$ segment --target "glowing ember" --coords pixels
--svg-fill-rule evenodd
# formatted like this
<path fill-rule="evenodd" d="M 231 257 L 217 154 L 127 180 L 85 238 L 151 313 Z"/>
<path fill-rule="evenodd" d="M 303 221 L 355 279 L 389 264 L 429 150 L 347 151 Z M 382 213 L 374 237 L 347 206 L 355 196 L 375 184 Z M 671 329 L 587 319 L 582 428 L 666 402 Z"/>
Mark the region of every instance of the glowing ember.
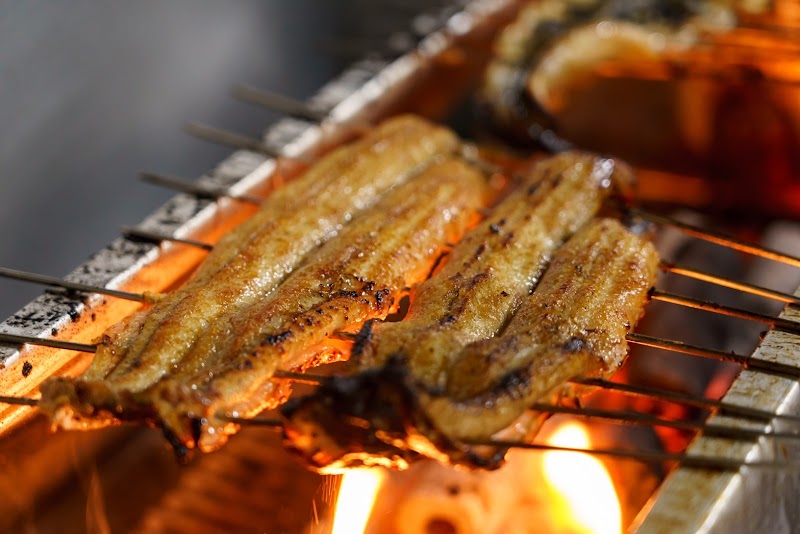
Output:
<path fill-rule="evenodd" d="M 343 475 L 339 489 L 335 510 L 334 521 L 331 534 L 358 534 L 363 533 L 368 520 L 379 488 L 385 476 L 384 472 L 378 469 L 360 469 L 350 471 Z"/>
<path fill-rule="evenodd" d="M 559 531 L 577 534 L 619 534 L 621 530 L 621 507 L 613 483 L 603 463 L 587 454 L 568 452 L 546 452 L 543 459 L 544 476 L 547 482 L 558 496 L 554 504 L 558 510 L 558 521 L 563 528 Z M 549 444 L 563 447 L 586 448 L 591 446 L 588 434 L 582 425 L 574 422 L 568 422 L 556 430 L 548 440 Z"/>

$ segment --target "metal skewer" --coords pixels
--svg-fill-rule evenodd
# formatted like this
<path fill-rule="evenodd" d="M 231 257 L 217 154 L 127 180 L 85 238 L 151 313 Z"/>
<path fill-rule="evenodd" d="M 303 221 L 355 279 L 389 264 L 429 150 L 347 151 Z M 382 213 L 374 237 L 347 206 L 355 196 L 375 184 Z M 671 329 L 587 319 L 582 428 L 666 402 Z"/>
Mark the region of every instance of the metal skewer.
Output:
<path fill-rule="evenodd" d="M 569 381 L 573 383 L 648 397 L 666 401 L 690 405 L 711 410 L 716 409 L 723 414 L 751 419 L 768 424 L 772 419 L 780 419 L 800 423 L 800 416 L 785 415 L 731 404 L 717 400 L 643 386 L 613 382 L 601 379 L 589 378 L 577 378 Z M 652 417 L 645 414 L 637 414 L 633 412 L 596 411 L 595 415 L 585 409 L 574 409 L 542 404 L 536 404 L 531 409 L 553 413 L 564 413 L 609 419 L 619 419 L 631 414 L 633 418 Z M 331 378 L 321 375 L 276 370 L 273 376 L 276 379 L 283 379 L 315 385 L 320 385 Z M 661 420 L 653 417 L 653 426 L 669 426 L 675 428 L 689 430 L 704 430 L 703 424 L 681 421 Z M 0 403 L 33 406 L 38 405 L 38 400 L 24 397 L 0 396 Z M 768 432 L 757 435 L 777 437 L 800 438 L 800 434 L 792 433 L 773 433 Z M 9 335 L 7 339 L 17 342 L 25 336 L 13 336 Z M 90 346 L 81 346 L 85 352 L 90 352 Z M 257 424 L 259 420 L 248 420 Z M 706 431 L 710 425 L 705 425 Z M 225 416 L 231 420 L 231 416 Z"/>
<path fill-rule="evenodd" d="M 54 287 L 91 293 L 97 293 L 129 300 L 141 302 L 150 300 L 142 294 L 129 292 L 85 284 L 67 281 L 59 278 L 23 271 L 0 267 L 0 276 L 3 277 L 50 286 Z"/>
<path fill-rule="evenodd" d="M 533 411 L 552 414 L 562 414 L 591 419 L 599 419 L 619 424 L 630 424 L 639 426 L 658 427 L 664 427 L 693 432 L 701 432 L 707 436 L 726 439 L 750 441 L 755 441 L 761 438 L 772 438 L 782 440 L 800 440 L 800 434 L 787 432 L 775 432 L 747 429 L 714 424 L 706 424 L 697 422 L 672 420 L 660 418 L 647 414 L 637 412 L 605 410 L 589 408 L 575 408 L 564 406 L 536 403 L 529 408 Z M 229 421 L 245 425 L 281 427 L 283 423 L 278 419 L 260 417 L 246 418 L 225 414 L 224 418 Z"/>
<path fill-rule="evenodd" d="M 789 421 L 796 424 L 800 423 L 800 416 L 786 415 L 729 403 L 714 399 L 646 386 L 616 382 L 595 378 L 576 378 L 569 381 L 576 384 L 601 388 L 605 390 L 612 391 L 675 403 L 687 405 L 709 410 L 715 410 L 721 414 L 749 419 L 765 423 L 769 422 L 775 419 Z"/>
<path fill-rule="evenodd" d="M 276 370 L 273 374 L 273 379 L 282 379 L 314 385 L 320 385 L 329 380 L 329 377 L 321 375 L 303 373 L 290 371 Z"/>
<path fill-rule="evenodd" d="M 489 446 L 503 448 L 519 448 L 531 450 L 574 452 L 648 462 L 678 462 L 682 467 L 732 471 L 738 471 L 743 468 L 750 468 L 784 470 L 800 470 L 800 463 L 773 461 L 743 461 L 729 458 L 693 455 L 669 453 L 657 451 L 617 449 L 586 449 L 554 446 L 545 444 L 496 440 L 476 441 L 467 441 L 466 444 L 476 446 Z"/>
<path fill-rule="evenodd" d="M 684 420 L 665 419 L 649 414 L 639 412 L 619 410 L 608 410 L 585 407 L 579 408 L 541 403 L 535 403 L 529 408 L 533 411 L 552 414 L 566 414 L 584 418 L 605 420 L 614 423 L 653 427 L 662 427 L 693 432 L 700 432 L 706 436 L 726 439 L 755 441 L 763 437 L 791 440 L 800 440 L 800 434 L 793 432 L 777 432 L 740 428 L 712 423 L 707 423 Z"/>
<path fill-rule="evenodd" d="M 4 343 L 21 344 L 29 344 L 69 349 L 81 352 L 94 353 L 97 349 L 97 345 L 69 342 L 32 336 L 15 334 L 0 332 L 0 342 Z M 297 381 L 301 381 L 314 384 L 320 384 L 330 379 L 329 377 L 322 375 L 301 373 L 292 371 L 276 370 L 273 375 L 276 379 L 285 379 Z"/>
<path fill-rule="evenodd" d="M 630 332 L 625 338 L 631 343 L 711 359 L 736 363 L 747 369 L 786 378 L 795 379 L 800 378 L 800 368 L 783 363 L 757 359 L 731 352 L 700 347 L 679 341 L 658 338 Z"/>
<path fill-rule="evenodd" d="M 784 263 L 796 267 L 800 267 L 800 258 L 740 240 L 720 233 L 714 232 L 681 222 L 675 219 L 645 211 L 637 208 L 631 208 L 631 213 L 646 220 L 659 224 L 672 227 L 690 236 L 756 256 Z"/>
<path fill-rule="evenodd" d="M 174 242 L 191 246 L 208 251 L 214 249 L 212 244 L 190 239 L 181 238 L 131 227 L 122 227 L 121 232 L 126 238 L 145 242 L 158 244 L 164 241 Z"/>
<path fill-rule="evenodd" d="M 39 402 L 38 399 L 24 397 L 4 396 L 0 396 L 0 403 L 12 405 L 30 406 L 34 407 L 38 406 Z"/>
<path fill-rule="evenodd" d="M 793 379 L 800 378 L 800 368 L 778 362 L 755 359 L 735 353 L 695 346 L 678 341 L 658 338 L 630 332 L 625 338 L 631 343 L 712 359 L 737 363 L 750 370 L 766 373 Z M 62 348 L 84 352 L 96 352 L 97 345 L 67 342 L 45 338 L 5 333 L 0 333 L 0 342 L 19 344 L 30 344 Z M 311 376 L 303 373 L 302 376 L 307 379 Z"/>
<path fill-rule="evenodd" d="M 751 468 L 785 470 L 795 470 L 800 469 L 800 463 L 776 461 L 743 461 L 730 458 L 669 453 L 660 451 L 613 449 L 587 449 L 555 446 L 547 444 L 497 440 L 467 440 L 462 443 L 472 446 L 488 446 L 508 449 L 513 448 L 520 448 L 529 450 L 573 452 L 647 462 L 676 462 L 685 467 L 693 468 L 738 471 L 743 468 Z M 226 414 L 219 416 L 228 421 L 243 425 L 267 427 L 277 430 L 283 430 L 283 423 L 280 419 L 259 417 L 249 418 L 238 417 Z"/>
<path fill-rule="evenodd" d="M 762 431 L 689 421 L 669 420 L 638 412 L 604 410 L 591 408 L 575 408 L 564 406 L 537 403 L 529 407 L 535 411 L 553 414 L 567 414 L 582 417 L 607 420 L 615 423 L 674 428 L 688 431 L 701 432 L 708 436 L 739 440 L 756 440 L 763 437 L 778 439 L 787 439 L 800 440 L 800 433 Z M 242 424 L 259 426 L 282 427 L 281 420 L 261 418 L 243 418 L 236 416 L 225 414 L 220 416 L 225 420 Z M 0 403 L 30 406 L 38 406 L 38 399 L 24 397 L 0 396 Z M 314 383 L 326 377 L 315 376 L 311 381 L 303 373 L 279 372 L 275 373 L 276 378 L 288 379 Z"/>
<path fill-rule="evenodd" d="M 782 302 L 784 303 L 800 305 L 800 297 L 741 282 L 734 281 L 715 275 L 679 266 L 666 262 L 661 262 L 658 267 L 664 271 L 711 283 L 717 285 Z"/>
<path fill-rule="evenodd" d="M 38 337 L 0 332 L 0 342 L 16 344 L 29 344 L 47 346 L 61 348 L 65 348 L 81 352 L 94 353 L 97 349 L 97 345 L 69 342 Z M 308 382 L 316 384 L 320 384 L 329 379 L 327 376 L 280 370 L 274 371 L 274 377 L 281 379 L 285 379 Z"/>
<path fill-rule="evenodd" d="M 725 306 L 717 303 L 688 297 L 653 289 L 650 293 L 650 298 L 656 301 L 660 301 L 728 316 L 759 322 L 773 326 L 777 330 L 788 333 L 800 335 L 800 323 L 785 319 L 770 316 L 732 307 Z"/>
<path fill-rule="evenodd" d="M 218 414 L 217 417 L 229 422 L 250 426 L 268 427 L 277 430 L 283 430 L 284 422 L 278 419 L 260 418 L 262 417 L 247 418 L 236 416 L 229 414 Z"/>
<path fill-rule="evenodd" d="M 290 380 L 315 385 L 323 383 L 328 377 L 320 375 L 308 375 L 296 372 L 277 370 L 274 374 L 272 378 Z M 0 404 L 22 405 L 29 406 L 38 406 L 39 400 L 34 398 L 0 395 Z M 58 348 L 64 348 L 74 350 L 80 350 L 84 352 L 94 352 L 96 346 L 70 343 L 66 342 L 59 342 Z M 21 343 L 28 343 L 33 339 L 27 336 L 18 336 L 0 333 L 0 342 Z M 57 341 L 55 340 L 42 340 L 39 338 L 32 338 L 40 341 Z M 231 416 L 225 415 L 226 420 L 233 420 Z M 54 343 L 46 346 L 58 346 Z M 45 345 L 45 343 L 35 343 L 41 345 Z"/>
<path fill-rule="evenodd" d="M 206 141 L 227 146 L 234 148 L 248 150 L 266 155 L 272 157 L 278 157 L 282 155 L 258 139 L 205 124 L 196 122 L 190 122 L 184 125 L 184 131 L 190 135 Z"/>
<path fill-rule="evenodd" d="M 535 411 L 553 414 L 565 414 L 594 419 L 601 419 L 611 421 L 615 423 L 674 428 L 675 429 L 700 432 L 708 436 L 736 440 L 757 440 L 763 437 L 778 439 L 800 439 L 800 434 L 796 433 L 762 431 L 689 421 L 669 420 L 638 412 L 604 410 L 591 408 L 575 408 L 564 406 L 537 403 L 529 407 Z M 283 427 L 282 421 L 276 419 L 260 418 L 245 418 L 227 414 L 219 416 L 228 421 L 253 426 L 266 426 L 278 429 Z M 16 405 L 37 406 L 39 401 L 37 399 L 22 397 L 0 396 L 0 403 Z M 302 374 L 286 372 L 280 378 L 307 379 Z"/>
<path fill-rule="evenodd" d="M 244 84 L 238 84 L 233 87 L 232 92 L 236 98 L 249 103 L 255 104 L 280 113 L 296 118 L 306 120 L 312 122 L 320 123 L 327 118 L 327 114 L 313 109 L 305 103 L 299 100 L 276 93 L 256 88 L 250 85 Z"/>
<path fill-rule="evenodd" d="M 0 332 L 0 343 L 6 343 L 18 345 L 27 344 L 39 345 L 49 347 L 76 351 L 81 352 L 94 353 L 97 349 L 97 345 L 70 342 L 53 339 L 22 335 Z"/>
<path fill-rule="evenodd" d="M 151 172 L 144 171 L 140 173 L 141 180 L 154 185 L 194 195 L 203 198 L 216 200 L 222 198 L 229 198 L 243 202 L 256 205 L 260 205 L 262 201 L 257 198 L 244 195 L 236 195 L 223 190 L 204 186 L 175 177 Z"/>

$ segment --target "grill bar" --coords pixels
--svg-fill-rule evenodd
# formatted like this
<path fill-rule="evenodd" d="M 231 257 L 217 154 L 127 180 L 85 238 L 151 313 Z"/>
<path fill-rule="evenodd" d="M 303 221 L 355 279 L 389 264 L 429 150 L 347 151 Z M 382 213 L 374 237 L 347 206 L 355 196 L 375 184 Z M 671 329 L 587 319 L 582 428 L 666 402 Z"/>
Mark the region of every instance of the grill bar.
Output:
<path fill-rule="evenodd" d="M 287 96 L 257 88 L 246 84 L 237 84 L 232 91 L 234 97 L 246 102 L 258 105 L 294 118 L 320 123 L 327 118 L 327 114 L 322 112 L 316 111 L 304 102 Z"/>
<path fill-rule="evenodd" d="M 778 318 L 741 309 L 722 305 L 716 303 L 675 294 L 653 289 L 650 294 L 652 300 L 660 301 L 728 316 L 759 322 L 773 326 L 777 330 L 784 332 L 800 335 L 800 323 L 786 319 Z"/>
<path fill-rule="evenodd" d="M 635 344 L 711 359 L 736 363 L 747 369 L 777 376 L 794 379 L 800 378 L 800 368 L 779 362 L 756 359 L 736 353 L 700 347 L 679 341 L 662 339 L 650 336 L 630 332 L 627 337 L 628 341 Z"/>
<path fill-rule="evenodd" d="M 661 262 L 660 267 L 664 271 L 699 280 L 766 298 L 789 304 L 796 304 L 800 305 L 800 297 L 742 282 L 733 281 L 719 276 L 693 269 L 688 268 L 665 262 Z"/>
<path fill-rule="evenodd" d="M 213 249 L 213 245 L 199 241 L 190 239 L 176 237 L 132 227 L 123 227 L 121 230 L 122 235 L 128 238 L 158 244 L 164 241 L 174 242 L 187 245 L 209 251 Z"/>
<path fill-rule="evenodd" d="M 719 233 L 687 224 L 672 218 L 639 209 L 633 208 L 631 213 L 648 221 L 677 229 L 687 235 L 753 255 L 784 263 L 796 267 L 800 267 L 800 258 L 750 243 Z"/>
<path fill-rule="evenodd" d="M 0 276 L 21 281 L 36 283 L 59 288 L 91 293 L 98 293 L 133 301 L 144 302 L 148 300 L 146 296 L 142 294 L 112 289 L 73 282 L 54 277 L 1 267 L 0 268 Z"/>
<path fill-rule="evenodd" d="M 188 134 L 199 139 L 233 148 L 254 151 L 272 157 L 276 157 L 280 156 L 279 152 L 275 151 L 260 140 L 227 130 L 197 122 L 190 122 L 184 125 L 184 131 Z"/>
<path fill-rule="evenodd" d="M 200 198 L 204 198 L 216 200 L 225 197 L 251 204 L 257 205 L 261 205 L 261 200 L 255 197 L 236 195 L 229 192 L 212 188 L 194 183 L 172 176 L 144 171 L 139 174 L 142 180 L 150 184 L 168 188 L 177 191 L 195 195 Z"/>
<path fill-rule="evenodd" d="M 605 389 L 610 391 L 614 391 L 688 405 L 709 410 L 715 410 L 720 414 L 749 419 L 769 424 L 773 419 L 796 423 L 800 423 L 800 416 L 785 415 L 735 404 L 728 403 L 718 400 L 693 395 L 640 385 L 617 382 L 602 379 L 588 378 L 579 378 L 569 381 L 577 384 Z"/>

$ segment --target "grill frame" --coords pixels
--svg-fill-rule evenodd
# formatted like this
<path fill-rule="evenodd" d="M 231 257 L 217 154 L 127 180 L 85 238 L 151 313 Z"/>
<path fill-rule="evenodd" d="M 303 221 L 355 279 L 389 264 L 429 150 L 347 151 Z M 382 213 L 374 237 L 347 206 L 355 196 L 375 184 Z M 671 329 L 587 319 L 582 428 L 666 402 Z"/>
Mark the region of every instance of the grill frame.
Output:
<path fill-rule="evenodd" d="M 800 494 L 800 474 L 795 470 L 787 473 L 754 469 L 731 473 L 679 468 L 666 478 L 647 507 L 639 514 L 631 530 L 645 533 L 688 532 L 720 533 L 727 532 L 790 532 L 800 523 L 800 512 L 795 497 Z M 796 380 L 745 370 L 739 374 L 722 401 L 783 414 L 800 414 L 800 383 Z M 787 460 L 800 457 L 800 447 L 796 444 L 778 444 L 764 440 L 754 443 L 728 441 L 701 436 L 687 450 L 687 454 L 722 455 L 744 461 Z M 768 332 L 752 358 L 800 366 L 797 336 L 772 330 Z M 759 430 L 770 427 L 777 431 L 786 430 L 780 422 L 773 421 L 768 426 L 727 416 L 712 416 L 709 422 Z M 779 317 L 800 322 L 800 309 L 788 306 Z"/>

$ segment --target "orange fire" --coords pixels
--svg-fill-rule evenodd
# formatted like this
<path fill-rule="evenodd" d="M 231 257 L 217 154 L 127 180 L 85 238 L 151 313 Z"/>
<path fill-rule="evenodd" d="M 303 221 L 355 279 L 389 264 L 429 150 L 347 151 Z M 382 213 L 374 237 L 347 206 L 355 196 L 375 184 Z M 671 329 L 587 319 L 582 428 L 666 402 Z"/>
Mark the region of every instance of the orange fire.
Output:
<path fill-rule="evenodd" d="M 385 476 L 384 472 L 379 469 L 360 469 L 349 471 L 343 475 L 340 485 L 334 515 L 334 521 L 331 534 L 358 534 L 364 532 L 377 494 Z"/>
<path fill-rule="evenodd" d="M 610 476 L 603 463 L 595 458 L 583 453 L 552 451 L 544 454 L 542 461 L 545 480 L 552 489 L 554 498 L 553 508 L 557 513 L 556 521 L 559 525 L 559 531 L 574 534 L 619 534 L 622 530 L 621 508 L 617 494 Z M 570 421 L 563 424 L 553 433 L 547 441 L 551 445 L 576 448 L 589 448 L 591 444 L 588 433 L 580 423 Z"/>
<path fill-rule="evenodd" d="M 570 534 L 618 534 L 623 531 L 621 506 L 611 478 L 603 463 L 588 455 L 580 453 L 552 451 L 544 453 L 527 452 L 531 459 L 526 467 L 519 463 L 522 453 L 518 452 L 506 467 L 528 472 L 527 481 L 542 492 L 537 491 L 533 501 L 519 501 L 535 503 L 539 511 L 522 505 L 518 512 L 527 522 L 529 514 L 544 514 L 539 525 L 548 531 Z M 381 492 L 382 498 L 387 497 L 385 489 L 414 488 L 414 484 L 398 484 L 396 479 L 387 480 L 388 476 L 401 476 L 406 473 L 394 474 L 378 469 L 361 469 L 347 472 L 342 478 L 334 512 L 331 534 L 361 534 L 367 531 L 378 532 L 376 518 L 371 518 L 377 495 Z M 546 440 L 551 445 L 574 448 L 591 448 L 588 430 L 580 423 L 565 420 L 551 432 Z M 506 493 L 509 488 L 492 486 L 489 479 L 479 477 L 470 482 L 461 481 L 465 490 L 457 495 L 448 494 L 438 498 L 462 500 L 474 493 L 498 491 Z M 491 484 L 480 491 L 472 487 L 480 483 Z M 512 496 L 516 496 L 525 488 L 511 488 Z M 430 484 L 439 479 L 422 477 Z M 491 514 L 499 511 L 487 508 L 484 512 Z M 377 522 L 397 520 L 383 518 Z M 426 495 L 440 495 L 435 491 Z M 513 515 L 514 504 L 509 512 Z M 422 480 L 418 476 L 412 480 Z"/>

